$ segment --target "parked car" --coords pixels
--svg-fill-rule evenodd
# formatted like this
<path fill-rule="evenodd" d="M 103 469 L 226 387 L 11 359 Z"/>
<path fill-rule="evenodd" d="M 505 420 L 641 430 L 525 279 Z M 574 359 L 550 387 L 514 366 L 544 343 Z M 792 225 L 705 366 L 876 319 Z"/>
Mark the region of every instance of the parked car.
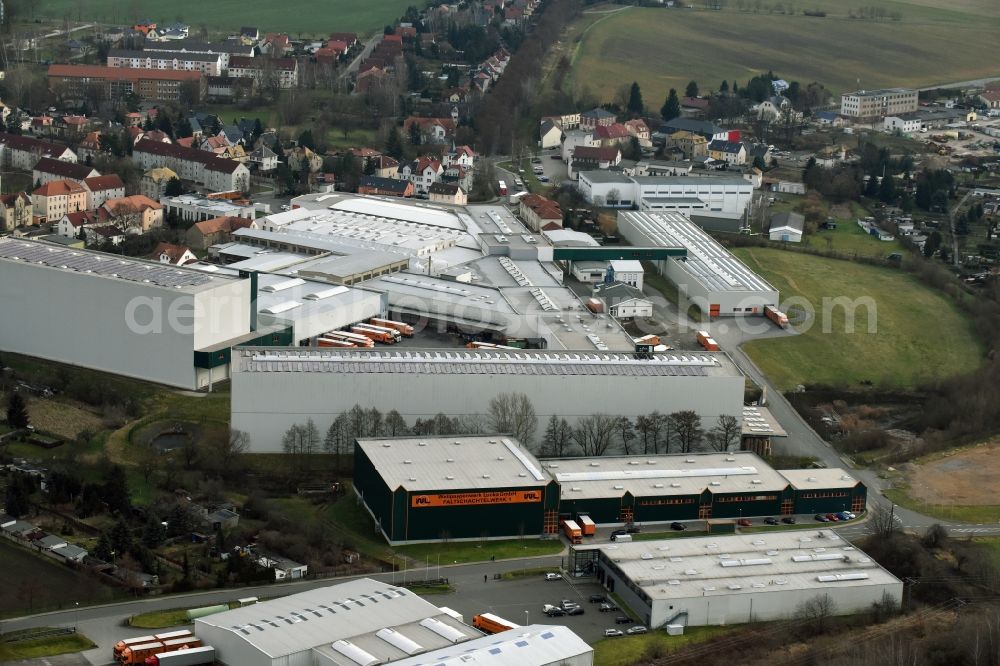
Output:
<path fill-rule="evenodd" d="M 605 630 L 604 635 L 606 637 L 620 637 L 624 635 L 622 631 L 618 629 L 612 629 L 610 628 Z"/>
<path fill-rule="evenodd" d="M 796 519 L 792 516 L 786 516 L 781 519 L 781 522 L 787 524 L 791 525 L 792 524 L 796 524 Z"/>
<path fill-rule="evenodd" d="M 599 610 L 601 612 L 613 612 L 619 610 L 617 606 L 613 603 L 605 602 L 600 605 Z"/>
<path fill-rule="evenodd" d="M 560 160 L 561 159 L 561 155 L 557 154 L 554 154 L 550 156 L 550 159 L 556 160 Z"/>
<path fill-rule="evenodd" d="M 607 600 L 605 596 L 601 594 L 593 594 L 588 598 L 589 603 L 605 603 Z"/>
<path fill-rule="evenodd" d="M 536 157 L 537 158 L 532 158 L 531 161 L 532 164 L 542 164 L 541 159 Z"/>
<path fill-rule="evenodd" d="M 673 522 L 670 526 L 672 530 L 681 531 L 685 530 L 686 526 L 682 523 L 678 522 Z"/>
<path fill-rule="evenodd" d="M 815 520 L 821 522 L 831 522 L 829 518 L 822 514 L 816 514 L 814 517 Z"/>
<path fill-rule="evenodd" d="M 827 519 L 832 522 L 836 522 L 841 520 L 836 513 L 829 513 L 827 514 L 826 515 Z"/>
<path fill-rule="evenodd" d="M 575 606 L 566 610 L 566 615 L 571 616 L 579 615 L 583 615 L 585 612 L 583 608 L 579 606 Z"/>
<path fill-rule="evenodd" d="M 624 616 L 618 616 L 615 620 L 616 625 L 617 624 L 629 624 L 632 622 L 631 618 Z"/>
<path fill-rule="evenodd" d="M 737 525 L 744 527 L 751 527 L 753 524 L 751 520 L 749 519 L 744 519 L 742 518 L 737 521 Z"/>
<path fill-rule="evenodd" d="M 611 532 L 611 537 L 615 537 L 627 534 L 627 530 L 623 529 L 616 529 Z"/>
<path fill-rule="evenodd" d="M 638 625 L 629 628 L 626 633 L 630 635 L 641 634 L 647 633 L 648 629 L 644 626 Z"/>
<path fill-rule="evenodd" d="M 778 525 L 779 521 L 775 518 L 773 517 L 769 517 L 764 520 L 765 524 L 770 525 Z"/>
<path fill-rule="evenodd" d="M 556 606 L 551 606 L 542 610 L 547 616 L 552 617 L 564 616 L 566 613 L 563 609 Z"/>
<path fill-rule="evenodd" d="M 546 183 L 550 181 L 549 176 L 539 175 L 538 180 L 543 183 Z"/>
<path fill-rule="evenodd" d="M 291 210 L 291 206 L 287 204 L 284 204 L 280 206 L 280 210 L 283 211 L 287 211 Z"/>
<path fill-rule="evenodd" d="M 580 604 L 574 601 L 567 599 L 562 599 L 560 606 L 565 610 L 572 608 L 576 608 L 580 607 Z"/>
<path fill-rule="evenodd" d="M 552 581 L 561 580 L 562 576 L 558 573 L 551 572 L 545 574 L 545 581 Z"/>
<path fill-rule="evenodd" d="M 856 514 L 850 511 L 845 510 L 836 514 L 843 520 L 852 520 L 858 517 Z"/>

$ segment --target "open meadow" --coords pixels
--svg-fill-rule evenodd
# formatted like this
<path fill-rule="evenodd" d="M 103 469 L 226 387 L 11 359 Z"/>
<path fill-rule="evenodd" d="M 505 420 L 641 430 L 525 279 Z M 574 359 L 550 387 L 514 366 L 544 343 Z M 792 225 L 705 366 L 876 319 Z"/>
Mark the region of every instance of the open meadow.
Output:
<path fill-rule="evenodd" d="M 845 4 L 834 0 L 793 0 L 773 4 L 756 0 L 731 0 L 723 10 L 631 8 L 612 13 L 585 13 L 569 31 L 567 47 L 572 54 L 573 70 L 567 81 L 609 100 L 621 84 L 637 80 L 648 107 L 658 110 L 671 86 L 681 93 L 689 80 L 697 80 L 703 92 L 717 89 L 723 80 L 745 84 L 752 76 L 772 70 L 786 80 L 819 81 L 835 94 L 860 87 L 914 86 L 922 87 L 1000 75 L 996 65 L 1000 57 L 1000 3 L 982 0 L 933 3 L 928 0 L 888 0 L 876 4 L 888 12 L 899 12 L 899 21 L 850 18 L 849 12 L 858 10 L 854 3 Z M 826 10 L 826 18 L 803 16 L 802 10 Z M 777 6 L 787 13 L 774 12 Z"/>
<path fill-rule="evenodd" d="M 190 25 L 193 33 L 204 26 L 211 35 L 219 31 L 238 31 L 241 26 L 253 26 L 264 32 L 288 32 L 293 39 L 299 36 L 321 36 L 334 31 L 351 31 L 367 34 L 381 31 L 384 26 L 395 22 L 413 2 L 409 0 L 380 0 L 376 3 L 362 0 L 296 0 L 288 5 L 260 0 L 217 0 L 211 4 L 193 0 L 175 0 L 169 4 L 138 0 L 127 3 L 117 0 L 43 0 L 35 11 L 37 16 L 54 19 L 68 18 L 74 21 L 96 21 L 123 25 L 143 17 L 165 24 L 181 21 Z"/>
<path fill-rule="evenodd" d="M 980 364 L 981 347 L 972 333 L 970 322 L 943 296 L 901 271 L 777 249 L 741 248 L 734 251 L 737 256 L 776 287 L 794 325 L 802 307 L 787 307 L 789 299 L 806 300 L 817 315 L 806 332 L 796 336 L 757 340 L 744 345 L 745 352 L 781 390 L 793 389 L 797 384 L 855 386 L 866 380 L 880 387 L 907 388 L 928 380 L 970 372 Z M 853 331 L 845 326 L 848 316 L 845 307 L 829 307 L 830 316 L 822 316 L 824 299 L 844 298 L 856 304 Z M 869 318 L 875 317 L 875 333 L 869 333 Z M 829 327 L 824 333 L 824 319 Z"/>

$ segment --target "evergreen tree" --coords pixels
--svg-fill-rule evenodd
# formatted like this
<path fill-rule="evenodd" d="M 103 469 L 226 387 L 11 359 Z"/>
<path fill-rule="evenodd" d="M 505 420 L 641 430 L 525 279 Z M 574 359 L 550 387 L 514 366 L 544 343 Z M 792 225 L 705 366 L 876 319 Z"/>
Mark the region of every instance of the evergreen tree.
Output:
<path fill-rule="evenodd" d="M 642 114 L 644 109 L 644 105 L 640 87 L 636 81 L 631 84 L 627 106 L 627 111 L 634 116 L 638 116 Z"/>
<path fill-rule="evenodd" d="M 308 148 L 311 150 L 315 150 L 315 141 L 311 129 L 306 129 L 299 135 L 298 140 L 298 145 Z"/>
<path fill-rule="evenodd" d="M 685 97 L 695 98 L 699 96 L 699 89 L 698 85 L 695 80 L 691 80 L 687 85 L 685 92 Z"/>
<path fill-rule="evenodd" d="M 164 191 L 165 195 L 171 197 L 183 194 L 183 187 L 179 178 L 173 177 L 167 183 Z"/>
<path fill-rule="evenodd" d="M 883 177 L 883 178 L 879 188 L 878 196 L 881 201 L 888 204 L 894 202 L 897 196 L 895 182 L 894 178 L 890 173 Z"/>
<path fill-rule="evenodd" d="M 6 489 L 5 498 L 5 512 L 15 519 L 20 518 L 28 514 L 30 508 L 27 494 L 22 484 L 13 481 Z"/>
<path fill-rule="evenodd" d="M 728 93 L 729 91 L 729 86 L 728 81 L 724 80 L 723 81 L 720 86 L 719 91 L 721 93 Z"/>
<path fill-rule="evenodd" d="M 8 402 L 6 413 L 6 418 L 9 425 L 15 429 L 22 429 L 27 427 L 30 423 L 30 419 L 27 410 L 25 402 L 19 393 L 11 393 Z"/>
<path fill-rule="evenodd" d="M 123 520 L 119 520 L 112 529 L 109 536 L 110 543 L 112 548 L 117 554 L 122 555 L 131 550 L 133 544 L 133 540 L 131 532 L 127 525 Z"/>
<path fill-rule="evenodd" d="M 680 116 L 680 105 L 676 89 L 671 88 L 666 99 L 664 104 L 661 109 L 661 116 L 664 121 L 669 121 Z"/>
<path fill-rule="evenodd" d="M 870 197 L 877 197 L 879 190 L 878 178 L 874 173 L 870 175 L 865 188 L 864 195 Z"/>
<path fill-rule="evenodd" d="M 130 507 L 129 491 L 126 476 L 122 467 L 118 465 L 112 465 L 106 480 L 101 489 L 102 498 L 112 513 L 117 512 L 124 514 L 128 512 Z"/>
<path fill-rule="evenodd" d="M 96 545 L 93 552 L 94 556 L 101 560 L 108 561 L 112 560 L 112 548 L 107 533 L 102 532 Z"/>
<path fill-rule="evenodd" d="M 143 545 L 148 548 L 154 549 L 163 543 L 166 537 L 166 529 L 158 518 L 151 514 L 143 529 L 141 540 Z"/>
<path fill-rule="evenodd" d="M 404 149 L 403 143 L 398 128 L 393 124 L 386 139 L 385 150 L 386 154 L 398 160 L 402 158 Z"/>

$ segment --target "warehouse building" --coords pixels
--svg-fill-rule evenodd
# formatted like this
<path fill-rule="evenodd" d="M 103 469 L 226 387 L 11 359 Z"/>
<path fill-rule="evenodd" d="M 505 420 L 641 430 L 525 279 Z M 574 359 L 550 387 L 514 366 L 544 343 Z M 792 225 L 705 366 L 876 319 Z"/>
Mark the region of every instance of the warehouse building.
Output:
<path fill-rule="evenodd" d="M 404 588 L 365 578 L 282 597 L 195 620 L 195 634 L 206 644 L 215 646 L 218 661 L 227 666 L 371 666 L 378 664 L 457 666 L 593 666 L 593 650 L 569 629 L 561 626 L 531 625 L 488 637 L 464 623 L 454 611 L 437 607 Z"/>
<path fill-rule="evenodd" d="M 393 543 L 447 539 L 497 538 L 558 533 L 560 518 L 575 518 L 584 513 L 599 524 L 651 523 L 837 512 L 847 510 L 863 512 L 867 498 L 865 485 L 839 469 L 805 470 L 775 470 L 753 452 L 584 457 L 537 460 L 516 440 L 503 434 L 469 436 L 361 439 L 355 444 L 355 490 L 387 540 Z"/>
<path fill-rule="evenodd" d="M 778 304 L 778 291 L 755 273 L 699 227 L 679 213 L 665 212 L 622 212 L 618 214 L 618 231 L 634 245 L 664 247 L 684 247 L 687 251 L 687 257 L 666 259 L 655 262 L 659 272 L 673 282 L 688 299 L 710 316 L 732 316 L 750 314 L 762 314 L 765 306 Z"/>
<path fill-rule="evenodd" d="M 364 502 L 383 535 L 391 543 L 461 539 L 534 536 L 547 532 L 554 533 L 558 526 L 559 485 L 543 472 L 537 460 L 513 439 L 501 436 L 456 436 L 448 438 L 361 439 L 356 442 L 354 453 L 355 491 Z"/>
<path fill-rule="evenodd" d="M 860 612 L 889 597 L 898 607 L 902 597 L 903 583 L 832 530 L 821 529 L 608 544 L 596 547 L 597 577 L 607 589 L 617 595 L 652 629 L 674 624 L 691 626 L 724 625 L 793 618 L 799 605 L 826 594 L 832 602 L 832 614 L 844 615 Z"/>
<path fill-rule="evenodd" d="M 255 452 L 280 452 L 282 435 L 292 426 L 311 418 L 322 431 L 339 415 L 357 404 L 376 407 L 384 413 L 395 408 L 411 426 L 416 418 L 429 419 L 442 412 L 451 417 L 484 418 L 491 399 L 501 393 L 521 392 L 531 396 L 540 426 L 533 439 L 537 441 L 548 418 L 555 414 L 574 425 L 580 417 L 600 413 L 633 417 L 653 412 L 696 411 L 707 426 L 723 414 L 741 417 L 744 377 L 727 355 L 720 353 L 657 354 L 650 359 L 636 358 L 635 353 L 525 350 L 375 351 L 343 349 L 269 349 L 245 347 L 235 351 L 231 406 L 233 427 L 251 433 L 250 449 Z"/>
<path fill-rule="evenodd" d="M 0 328 L 0 350 L 23 354 L 188 389 L 198 389 L 228 377 L 228 347 L 238 342 L 272 343 L 277 330 L 251 330 L 251 280 L 209 274 L 196 270 L 29 241 L 0 238 L 0 300 L 3 304 L 3 324 Z"/>
<path fill-rule="evenodd" d="M 585 171 L 580 173 L 578 188 L 588 203 L 624 208 L 637 208 L 641 210 L 667 210 L 726 218 L 741 218 L 752 199 L 754 184 L 740 176 L 629 176 L 608 171 Z"/>
<path fill-rule="evenodd" d="M 194 632 L 206 644 L 216 647 L 218 661 L 230 666 L 353 666 L 386 663 L 478 638 L 482 635 L 408 590 L 370 579 L 360 579 L 271 600 L 197 619 Z"/>

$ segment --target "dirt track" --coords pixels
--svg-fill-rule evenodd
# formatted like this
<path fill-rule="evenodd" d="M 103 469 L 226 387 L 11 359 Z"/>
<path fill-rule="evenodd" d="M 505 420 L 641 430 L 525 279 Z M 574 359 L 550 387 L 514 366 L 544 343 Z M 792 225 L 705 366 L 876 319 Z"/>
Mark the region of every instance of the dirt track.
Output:
<path fill-rule="evenodd" d="M 909 475 L 910 485 L 909 496 L 927 504 L 970 506 L 996 504 L 996 483 L 1000 475 L 1000 437 L 977 447 L 960 451 L 918 466 Z"/>

